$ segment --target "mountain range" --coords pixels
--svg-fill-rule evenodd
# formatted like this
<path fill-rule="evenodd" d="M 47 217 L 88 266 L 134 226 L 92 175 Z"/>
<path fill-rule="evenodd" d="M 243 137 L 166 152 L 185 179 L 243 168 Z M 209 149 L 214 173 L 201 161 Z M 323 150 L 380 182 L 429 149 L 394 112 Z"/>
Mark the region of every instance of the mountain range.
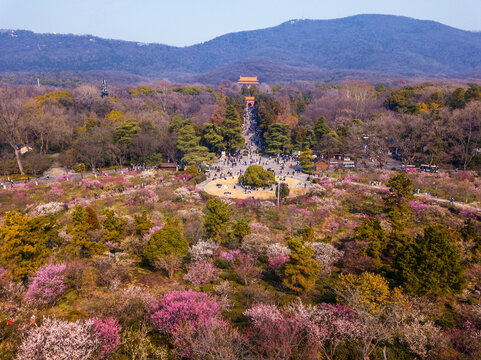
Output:
<path fill-rule="evenodd" d="M 265 82 L 329 78 L 333 74 L 360 76 L 373 73 L 388 76 L 446 78 L 481 77 L 481 33 L 461 30 L 435 22 L 390 15 L 358 15 L 345 18 L 330 20 L 292 20 L 271 28 L 227 34 L 197 45 L 180 47 L 105 39 L 89 35 L 39 34 L 23 30 L 1 30 L 0 35 L 0 73 L 46 73 L 67 72 L 116 71 L 149 78 L 167 78 L 174 80 L 217 82 L 224 80 L 236 80 L 240 74 L 257 75 Z"/>

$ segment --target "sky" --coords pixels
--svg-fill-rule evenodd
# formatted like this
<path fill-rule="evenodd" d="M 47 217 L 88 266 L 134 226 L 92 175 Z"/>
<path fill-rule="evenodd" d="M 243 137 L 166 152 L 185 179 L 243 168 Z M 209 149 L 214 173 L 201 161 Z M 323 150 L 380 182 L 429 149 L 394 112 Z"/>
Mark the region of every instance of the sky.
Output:
<path fill-rule="evenodd" d="M 334 19 L 359 14 L 384 14 L 401 15 L 421 19 L 432 20 L 464 30 L 481 31 L 481 0 L 245 0 L 241 1 L 237 0 L 0 0 L 0 29 L 24 29 L 42 33 L 60 33 L 89 34 L 105 38 L 145 42 L 152 42 L 178 46 L 185 46 L 203 42 L 227 33 L 271 27 L 291 19 Z"/>

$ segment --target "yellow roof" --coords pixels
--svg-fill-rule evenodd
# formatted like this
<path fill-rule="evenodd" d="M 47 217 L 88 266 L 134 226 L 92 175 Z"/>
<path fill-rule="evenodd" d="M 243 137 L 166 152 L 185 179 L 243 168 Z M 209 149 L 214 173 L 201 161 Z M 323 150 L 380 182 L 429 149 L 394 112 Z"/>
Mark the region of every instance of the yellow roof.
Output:
<path fill-rule="evenodd" d="M 257 82 L 258 80 L 257 76 L 253 77 L 246 77 L 240 76 L 239 80 L 238 80 L 239 82 L 244 81 L 253 82 Z"/>

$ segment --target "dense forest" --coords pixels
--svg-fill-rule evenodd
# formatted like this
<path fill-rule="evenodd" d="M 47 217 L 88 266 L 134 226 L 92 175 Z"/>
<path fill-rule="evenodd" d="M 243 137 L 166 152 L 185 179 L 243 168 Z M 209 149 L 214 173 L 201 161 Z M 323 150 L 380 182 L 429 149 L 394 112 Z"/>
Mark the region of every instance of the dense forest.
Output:
<path fill-rule="evenodd" d="M 99 87 L 83 83 L 71 88 L 20 85 L 0 87 L 1 181 L 6 184 L 0 188 L 0 359 L 44 359 L 147 359 L 242 360 L 472 359 L 481 358 L 481 181 L 479 176 L 481 139 L 481 88 L 478 84 L 424 85 L 393 87 L 351 81 L 336 85 L 303 84 L 246 88 L 229 82 L 214 88 L 198 85 L 187 86 L 163 81 L 147 86 L 116 85 L 102 98 Z M 335 154 L 349 154 L 358 168 L 319 171 L 301 195 L 291 195 L 287 186 L 278 186 L 279 201 L 211 196 L 198 186 L 206 180 L 203 165 L 217 166 L 221 153 L 238 155 L 247 162 L 242 131 L 246 95 L 256 97 L 255 113 L 265 154 L 274 158 L 302 149 L 300 166 L 312 167 L 312 154 L 328 158 Z M 437 164 L 441 172 L 397 172 L 386 164 L 397 159 L 407 164 Z M 55 168 L 62 171 L 47 180 L 34 179 Z M 168 162 L 180 165 L 176 171 L 157 168 Z M 277 181 L 271 173 L 268 186 Z"/>

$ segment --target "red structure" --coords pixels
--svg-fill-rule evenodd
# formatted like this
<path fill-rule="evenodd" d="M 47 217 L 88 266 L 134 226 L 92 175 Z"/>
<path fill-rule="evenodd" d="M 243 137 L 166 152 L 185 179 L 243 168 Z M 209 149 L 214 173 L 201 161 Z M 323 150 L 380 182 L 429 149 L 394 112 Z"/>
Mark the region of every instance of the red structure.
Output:
<path fill-rule="evenodd" d="M 245 97 L 246 103 L 249 108 L 252 107 L 254 107 L 255 101 L 255 97 Z"/>
<path fill-rule="evenodd" d="M 259 83 L 257 76 L 253 77 L 246 77 L 240 76 L 239 81 L 238 79 L 238 84 L 242 85 L 246 85 L 249 87 L 253 85 L 258 85 Z"/>

